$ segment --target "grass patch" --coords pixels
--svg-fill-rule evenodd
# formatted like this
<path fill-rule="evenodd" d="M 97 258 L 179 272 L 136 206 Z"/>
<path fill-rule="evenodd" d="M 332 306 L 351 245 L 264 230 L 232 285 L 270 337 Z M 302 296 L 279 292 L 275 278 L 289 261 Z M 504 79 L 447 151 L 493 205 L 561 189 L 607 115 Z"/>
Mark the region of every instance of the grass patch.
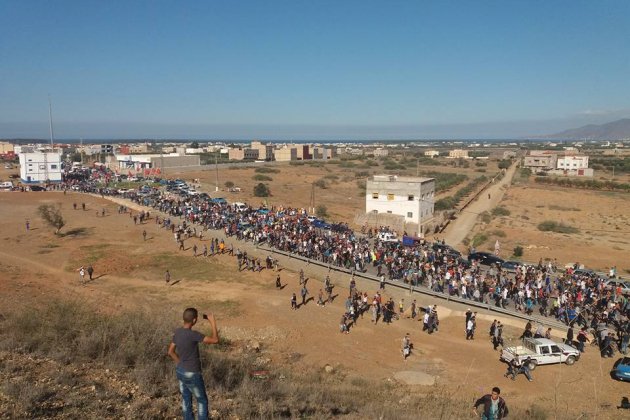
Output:
<path fill-rule="evenodd" d="M 483 244 L 488 241 L 488 237 L 487 235 L 482 233 L 478 233 L 473 236 L 472 242 L 472 246 L 476 248 L 477 247 Z"/>
<path fill-rule="evenodd" d="M 542 222 L 537 226 L 540 231 L 548 232 L 552 232 L 566 234 L 574 234 L 579 233 L 579 229 L 573 226 L 567 225 L 560 222 L 551 221 L 547 220 L 547 221 Z"/>
<path fill-rule="evenodd" d="M 252 178 L 252 179 L 256 181 L 271 181 L 273 180 L 270 176 L 259 174 L 254 175 Z"/>
<path fill-rule="evenodd" d="M 491 232 L 491 235 L 497 237 L 504 238 L 508 235 L 502 230 L 495 230 Z"/>
<path fill-rule="evenodd" d="M 257 173 L 265 174 L 266 173 L 279 173 L 280 171 L 279 169 L 264 167 L 258 167 L 260 168 L 256 168 L 255 171 Z"/>
<path fill-rule="evenodd" d="M 549 210 L 566 211 L 581 211 L 581 209 L 574 207 L 568 207 L 557 205 L 549 205 L 548 208 Z"/>

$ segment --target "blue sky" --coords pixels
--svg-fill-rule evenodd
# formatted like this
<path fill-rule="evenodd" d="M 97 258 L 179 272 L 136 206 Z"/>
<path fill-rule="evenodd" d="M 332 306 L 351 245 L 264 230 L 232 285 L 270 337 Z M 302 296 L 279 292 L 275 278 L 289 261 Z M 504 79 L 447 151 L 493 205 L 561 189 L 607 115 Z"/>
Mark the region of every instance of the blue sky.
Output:
<path fill-rule="evenodd" d="M 52 95 L 57 138 L 129 138 L 133 137 L 258 138 L 477 138 L 518 137 L 553 132 L 590 123 L 605 122 L 630 115 L 630 1 L 394 1 L 318 1 L 314 0 L 260 1 L 0 1 L 0 137 L 47 137 L 47 94 Z"/>

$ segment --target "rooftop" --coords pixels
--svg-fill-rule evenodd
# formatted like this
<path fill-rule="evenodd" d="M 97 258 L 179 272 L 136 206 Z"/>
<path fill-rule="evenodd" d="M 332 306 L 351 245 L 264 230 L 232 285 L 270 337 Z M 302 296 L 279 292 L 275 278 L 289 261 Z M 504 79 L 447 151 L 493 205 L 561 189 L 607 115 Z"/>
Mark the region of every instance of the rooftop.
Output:
<path fill-rule="evenodd" d="M 419 177 L 411 177 L 392 175 L 382 174 L 384 175 L 374 175 L 372 179 L 373 181 L 386 182 L 397 182 L 418 183 L 423 183 L 434 180 L 433 178 Z"/>

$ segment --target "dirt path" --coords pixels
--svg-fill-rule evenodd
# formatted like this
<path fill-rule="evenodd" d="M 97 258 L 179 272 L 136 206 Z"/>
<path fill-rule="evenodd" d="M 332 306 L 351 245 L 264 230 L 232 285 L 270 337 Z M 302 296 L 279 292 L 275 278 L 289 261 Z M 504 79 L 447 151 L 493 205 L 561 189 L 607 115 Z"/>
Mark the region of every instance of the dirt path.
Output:
<path fill-rule="evenodd" d="M 456 219 L 449 225 L 443 235 L 444 240 L 451 246 L 459 246 L 475 225 L 479 214 L 490 210 L 499 204 L 511 182 L 517 165 L 513 164 L 507 171 L 504 177 L 498 182 L 493 184 L 485 191 L 464 211 L 458 214 Z"/>

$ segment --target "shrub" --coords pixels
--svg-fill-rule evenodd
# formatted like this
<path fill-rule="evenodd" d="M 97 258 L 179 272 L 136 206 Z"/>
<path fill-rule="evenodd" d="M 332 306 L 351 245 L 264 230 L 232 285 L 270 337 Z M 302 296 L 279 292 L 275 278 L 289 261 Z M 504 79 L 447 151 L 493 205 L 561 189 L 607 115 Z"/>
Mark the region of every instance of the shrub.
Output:
<path fill-rule="evenodd" d="M 62 227 L 65 226 L 65 221 L 62 216 L 60 208 L 60 205 L 56 206 L 49 204 L 43 204 L 39 206 L 37 211 L 40 216 L 47 224 L 56 229 L 54 234 L 58 234 Z"/>
<path fill-rule="evenodd" d="M 233 183 L 235 182 L 230 181 L 226 181 L 224 184 L 225 187 L 228 188 L 233 188 L 235 184 Z"/>
<path fill-rule="evenodd" d="M 488 239 L 487 235 L 486 235 L 482 233 L 475 234 L 472 240 L 472 246 L 476 248 L 486 242 Z"/>
<path fill-rule="evenodd" d="M 509 216 L 511 213 L 507 208 L 500 206 L 496 207 L 492 210 L 492 215 L 495 216 Z"/>
<path fill-rule="evenodd" d="M 273 179 L 267 175 L 257 174 L 253 176 L 253 180 L 258 181 L 272 181 Z"/>
<path fill-rule="evenodd" d="M 537 226 L 540 231 L 548 231 L 558 233 L 568 234 L 572 234 L 579 233 L 579 229 L 575 227 L 563 224 L 561 221 L 560 223 L 553 221 L 543 221 Z"/>
<path fill-rule="evenodd" d="M 452 197 L 446 197 L 436 201 L 434 205 L 434 209 L 439 211 L 440 210 L 447 210 L 451 209 L 455 207 L 456 203 L 455 199 Z"/>
<path fill-rule="evenodd" d="M 271 194 L 270 190 L 268 186 L 262 183 L 258 183 L 254 188 L 254 196 L 257 197 L 267 197 L 271 195 Z"/>
<path fill-rule="evenodd" d="M 522 257 L 524 252 L 522 246 L 516 246 L 513 250 L 513 255 L 516 257 Z"/>
<path fill-rule="evenodd" d="M 319 179 L 312 184 L 322 189 L 326 189 L 327 187 L 326 181 L 323 179 Z"/>
<path fill-rule="evenodd" d="M 279 173 L 280 171 L 281 170 L 272 168 L 264 167 L 258 167 L 260 168 L 256 168 L 255 171 L 257 173 Z"/>
<path fill-rule="evenodd" d="M 491 222 L 492 220 L 492 218 L 490 214 L 486 211 L 481 214 L 481 218 L 482 222 L 487 224 Z"/>
<path fill-rule="evenodd" d="M 329 216 L 327 212 L 327 207 L 324 205 L 320 205 L 316 207 L 316 211 L 315 212 L 317 217 L 325 218 Z"/>
<path fill-rule="evenodd" d="M 508 235 L 502 230 L 495 230 L 491 232 L 492 235 L 498 237 L 504 238 Z"/>

